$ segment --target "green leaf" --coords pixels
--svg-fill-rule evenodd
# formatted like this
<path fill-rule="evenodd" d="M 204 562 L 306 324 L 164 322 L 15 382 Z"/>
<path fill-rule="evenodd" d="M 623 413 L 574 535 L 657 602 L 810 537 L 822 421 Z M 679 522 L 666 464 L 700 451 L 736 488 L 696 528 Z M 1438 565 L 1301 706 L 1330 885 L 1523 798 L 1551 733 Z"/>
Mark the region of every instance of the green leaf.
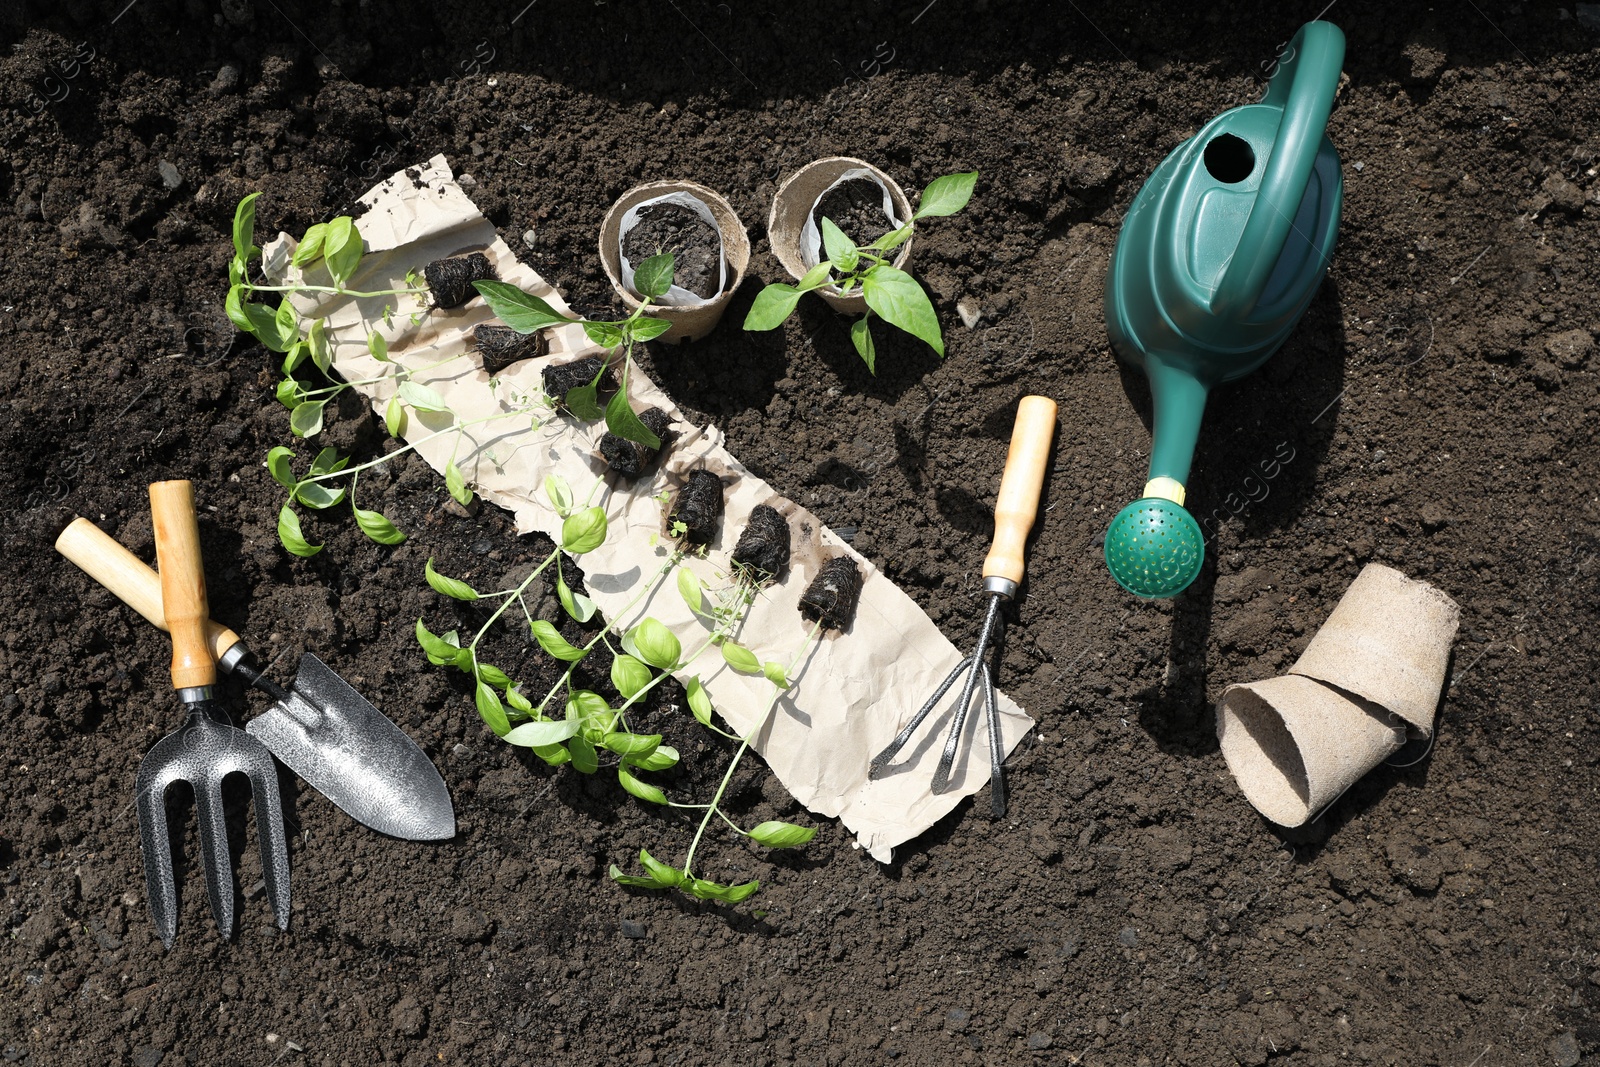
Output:
<path fill-rule="evenodd" d="M 766 661 L 762 666 L 762 672 L 769 681 L 780 689 L 788 689 L 790 685 L 785 667 L 776 661 Z"/>
<path fill-rule="evenodd" d="M 503 736 L 503 740 L 515 746 L 533 748 L 560 744 L 575 736 L 581 724 L 575 720 L 540 720 L 519 725 L 511 729 Z"/>
<path fill-rule="evenodd" d="M 289 347 L 280 366 L 281 374 L 290 375 L 303 363 L 306 357 L 312 353 L 312 347 L 305 341 L 299 341 Z"/>
<path fill-rule="evenodd" d="M 228 317 L 236 327 L 245 332 L 254 334 L 255 330 L 254 321 L 243 311 L 247 301 L 244 285 L 236 281 L 230 287 L 225 300 L 225 311 Z"/>
<path fill-rule="evenodd" d="M 572 591 L 562 576 L 558 575 L 557 586 L 558 599 L 569 616 L 580 622 L 587 622 L 597 612 L 597 606 L 590 598 Z"/>
<path fill-rule="evenodd" d="M 724 660 L 736 671 L 747 674 L 759 674 L 763 673 L 761 661 L 752 651 L 736 642 L 730 640 L 722 642 L 721 649 Z"/>
<path fill-rule="evenodd" d="M 287 504 L 281 507 L 278 524 L 278 534 L 281 542 L 288 551 L 297 556 L 310 557 L 321 551 L 324 546 L 310 544 L 304 537 L 297 514 Z"/>
<path fill-rule="evenodd" d="M 229 263 L 229 287 L 237 287 L 246 280 L 248 271 L 247 263 L 236 255 Z"/>
<path fill-rule="evenodd" d="M 850 337 L 856 349 L 868 367 L 870 372 L 875 374 L 875 348 L 869 325 L 870 315 L 864 315 L 859 319 L 853 322 L 850 328 Z"/>
<path fill-rule="evenodd" d="M 476 664 L 476 671 L 479 679 L 492 686 L 503 689 L 511 685 L 511 679 L 499 668 L 491 664 L 481 662 Z"/>
<path fill-rule="evenodd" d="M 686 875 L 680 870 L 657 860 L 642 848 L 639 854 L 640 863 L 649 873 L 656 883 L 664 887 L 674 887 L 682 884 L 686 879 Z"/>
<path fill-rule="evenodd" d="M 580 734 L 572 737 L 567 743 L 573 766 L 577 770 L 582 773 L 593 774 L 598 768 L 598 755 L 594 746 Z"/>
<path fill-rule="evenodd" d="M 341 460 L 337 448 L 330 446 L 321 449 L 312 462 L 309 473 L 313 476 L 338 472 L 348 466 L 351 457 L 346 457 Z"/>
<path fill-rule="evenodd" d="M 307 332 L 307 343 L 313 362 L 324 375 L 331 375 L 332 359 L 330 343 L 328 339 L 326 321 L 324 317 L 313 320 Z"/>
<path fill-rule="evenodd" d="M 519 333 L 529 334 L 546 327 L 577 321 L 559 313 L 544 300 L 507 283 L 495 280 L 483 280 L 472 283 L 496 317 Z"/>
<path fill-rule="evenodd" d="M 435 591 L 452 598 L 463 601 L 474 601 L 480 599 L 479 595 L 472 587 L 465 583 L 440 574 L 434 569 L 432 556 L 425 563 L 425 580 Z"/>
<path fill-rule="evenodd" d="M 612 683 L 623 697 L 631 699 L 649 685 L 653 675 L 649 668 L 642 662 L 629 655 L 617 653 L 614 657 L 610 672 Z"/>
<path fill-rule="evenodd" d="M 687 699 L 692 713 L 696 719 L 704 726 L 711 727 L 713 707 L 708 695 L 697 675 L 690 679 L 686 686 Z"/>
<path fill-rule="evenodd" d="M 293 266 L 302 267 L 312 262 L 322 255 L 324 241 L 328 227 L 326 223 L 316 223 L 309 227 L 299 243 L 291 259 Z"/>
<path fill-rule="evenodd" d="M 634 277 L 634 288 L 637 293 L 648 300 L 661 296 L 669 290 L 673 282 L 675 267 L 675 257 L 669 253 L 662 253 L 646 259 L 635 268 Z"/>
<path fill-rule="evenodd" d="M 691 611 L 700 614 L 704 614 L 703 605 L 704 601 L 701 584 L 697 576 L 686 568 L 680 567 L 677 572 L 676 583 L 680 595 Z"/>
<path fill-rule="evenodd" d="M 704 879 L 693 879 L 688 886 L 689 892 L 702 899 L 716 899 L 731 903 L 737 903 L 747 898 L 759 889 L 759 880 L 735 885 L 725 886 Z"/>
<path fill-rule="evenodd" d="M 532 714 L 533 708 L 531 703 L 516 687 L 507 687 L 504 692 L 504 701 L 516 711 L 526 715 Z"/>
<path fill-rule="evenodd" d="M 809 291 L 827 284 L 833 265 L 830 260 L 823 260 L 810 269 L 801 279 L 796 288 L 801 292 Z"/>
<path fill-rule="evenodd" d="M 380 362 L 389 362 L 387 342 L 383 335 L 374 330 L 367 335 L 367 346 L 371 355 Z"/>
<path fill-rule="evenodd" d="M 402 433 L 404 425 L 404 409 L 397 394 L 390 397 L 386 405 L 384 418 L 386 428 L 392 437 L 399 438 Z"/>
<path fill-rule="evenodd" d="M 749 830 L 748 835 L 757 842 L 769 848 L 777 849 L 793 847 L 807 843 L 816 835 L 817 829 L 813 827 L 804 827 L 781 821 L 766 821 Z"/>
<path fill-rule="evenodd" d="M 619 390 L 608 403 L 605 410 L 605 418 L 608 429 L 613 433 L 625 439 L 652 449 L 658 449 L 662 446 L 659 437 L 644 424 L 633 410 L 627 398 L 625 390 Z"/>
<path fill-rule="evenodd" d="M 340 216 L 330 221 L 324 238 L 323 253 L 327 268 L 338 286 L 342 286 L 355 272 L 363 255 L 363 241 L 350 216 Z"/>
<path fill-rule="evenodd" d="M 681 655 L 681 645 L 677 637 L 661 622 L 648 616 L 629 632 L 631 643 L 639 658 L 648 664 L 663 670 L 671 670 L 677 666 Z"/>
<path fill-rule="evenodd" d="M 774 283 L 767 286 L 756 296 L 742 327 L 748 331 L 764 331 L 776 328 L 794 311 L 802 292 L 794 286 L 782 283 Z"/>
<path fill-rule="evenodd" d="M 255 219 L 255 203 L 262 193 L 257 192 L 245 196 L 237 206 L 233 224 L 232 234 L 236 257 L 245 262 L 261 251 L 253 242 Z"/>
<path fill-rule="evenodd" d="M 925 341 L 942 357 L 944 348 L 938 320 L 927 294 L 911 275 L 891 266 L 881 265 L 868 271 L 863 277 L 864 297 L 869 307 L 889 323 Z"/>
<path fill-rule="evenodd" d="M 461 472 L 454 462 L 449 461 L 446 468 L 445 475 L 448 493 L 458 504 L 465 506 L 473 499 L 473 493 L 466 486 Z"/>
<path fill-rule="evenodd" d="M 398 393 L 402 400 L 416 410 L 435 412 L 448 411 L 448 405 L 441 395 L 433 389 L 413 381 L 408 380 L 399 384 Z"/>
<path fill-rule="evenodd" d="M 290 422 L 292 433 L 302 438 L 316 435 L 322 429 L 325 401 L 305 401 L 296 405 L 291 413 Z"/>
<path fill-rule="evenodd" d="M 566 713 L 569 719 L 587 720 L 592 724 L 598 724 L 608 731 L 616 716 L 604 698 L 594 691 L 580 689 L 572 692 L 567 702 Z"/>
<path fill-rule="evenodd" d="M 594 344 L 608 348 L 614 348 L 622 344 L 626 338 L 620 325 L 616 323 L 583 321 L 581 326 L 589 340 Z"/>
<path fill-rule="evenodd" d="M 914 226 L 909 222 L 897 229 L 885 234 L 866 247 L 870 250 L 885 254 L 897 248 L 913 236 Z"/>
<path fill-rule="evenodd" d="M 331 491 L 319 482 L 300 482 L 293 493 L 295 501 L 317 510 L 322 510 L 338 504 L 345 497 L 345 489 Z"/>
<path fill-rule="evenodd" d="M 561 549 L 573 555 L 581 555 L 595 550 L 605 541 L 608 531 L 608 524 L 604 509 L 596 506 L 573 512 L 563 520 L 561 535 Z"/>
<path fill-rule="evenodd" d="M 442 637 L 431 632 L 419 617 L 416 624 L 415 631 L 418 642 L 429 656 L 447 661 L 452 660 L 458 651 L 459 647 Z"/>
<path fill-rule="evenodd" d="M 618 763 L 617 768 L 617 781 L 621 782 L 623 789 L 642 800 L 648 801 L 652 804 L 667 804 L 667 795 L 648 782 L 642 782 L 631 774 L 626 763 Z"/>
<path fill-rule="evenodd" d="M 550 746 L 534 746 L 531 751 L 550 766 L 555 767 L 561 766 L 572 761 L 571 753 L 565 745 L 552 745 Z"/>
<path fill-rule="evenodd" d="M 645 771 L 659 771 L 667 769 L 677 764 L 680 758 L 678 751 L 670 746 L 662 745 L 647 755 L 628 757 L 627 762 L 631 765 L 636 766 Z"/>
<path fill-rule="evenodd" d="M 581 649 L 569 644 L 552 623 L 541 620 L 534 620 L 531 625 L 533 636 L 543 650 L 554 658 L 567 662 L 575 662 L 582 659 L 586 653 Z"/>
<path fill-rule="evenodd" d="M 269 451 L 266 458 L 267 465 L 272 476 L 278 483 L 289 489 L 293 489 L 297 483 L 292 471 L 293 450 L 283 446 L 276 446 Z"/>
<path fill-rule="evenodd" d="M 572 492 L 566 480 L 557 474 L 551 473 L 546 476 L 543 485 L 545 494 L 554 510 L 561 516 L 565 518 L 571 514 L 574 502 Z"/>
<path fill-rule="evenodd" d="M 642 735 L 618 731 L 607 734 L 600 743 L 607 749 L 625 757 L 644 759 L 660 745 L 662 738 L 660 734 Z"/>
<path fill-rule="evenodd" d="M 291 378 L 286 378 L 279 381 L 275 390 L 276 399 L 286 407 L 292 410 L 300 404 L 303 396 L 299 382 Z"/>
<path fill-rule="evenodd" d="M 631 339 L 636 342 L 645 342 L 653 339 L 671 329 L 673 324 L 668 320 L 649 317 L 641 317 L 634 320 L 628 328 Z"/>
<path fill-rule="evenodd" d="M 599 405 L 597 384 L 590 384 L 570 389 L 562 401 L 565 407 L 576 417 L 586 420 L 599 419 L 605 417 L 605 410 Z"/>
<path fill-rule="evenodd" d="M 393 522 L 380 512 L 361 509 L 352 505 L 360 529 L 372 540 L 377 543 L 387 545 L 399 544 L 405 540 L 405 534 L 398 529 Z"/>
<path fill-rule="evenodd" d="M 612 880 L 621 885 L 644 888 L 663 888 L 654 879 L 629 875 L 625 874 L 613 863 L 609 869 L 609 876 Z"/>
<path fill-rule="evenodd" d="M 839 229 L 831 219 L 823 218 L 821 222 L 821 232 L 824 248 L 828 257 L 838 268 L 841 273 L 848 274 L 854 272 L 859 259 L 859 253 L 853 241 Z"/>
<path fill-rule="evenodd" d="M 298 316 L 291 302 L 285 297 L 280 303 L 274 315 L 274 321 L 278 336 L 278 342 L 282 347 L 277 351 L 287 351 L 300 336 Z"/>
<path fill-rule="evenodd" d="M 510 725 L 502 704 L 495 690 L 481 680 L 476 686 L 475 701 L 478 712 L 484 721 L 497 736 L 503 737 L 510 731 Z"/>
<path fill-rule="evenodd" d="M 963 209 L 971 199 L 978 176 L 978 171 L 947 175 L 936 179 L 927 186 L 922 195 L 920 204 L 914 215 L 914 219 L 936 216 L 949 216 Z"/>
<path fill-rule="evenodd" d="M 291 336 L 287 341 L 283 337 L 276 311 L 261 304 L 252 302 L 241 302 L 237 308 L 240 314 L 248 323 L 243 329 L 257 337 L 269 350 L 285 354 L 295 338 Z"/>

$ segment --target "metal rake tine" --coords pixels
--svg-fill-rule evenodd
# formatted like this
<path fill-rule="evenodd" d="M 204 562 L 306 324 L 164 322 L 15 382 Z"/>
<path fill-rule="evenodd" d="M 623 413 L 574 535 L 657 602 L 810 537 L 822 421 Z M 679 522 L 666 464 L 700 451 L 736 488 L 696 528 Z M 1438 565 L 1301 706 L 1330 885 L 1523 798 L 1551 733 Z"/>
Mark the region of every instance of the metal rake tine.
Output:
<path fill-rule="evenodd" d="M 970 709 L 971 698 L 978 684 L 978 675 L 986 675 L 986 669 L 980 658 L 982 651 L 981 647 L 971 660 L 973 665 L 963 686 L 955 711 L 944 749 L 931 781 L 931 791 L 938 795 L 948 790 L 950 777 L 964 724 Z"/>
<path fill-rule="evenodd" d="M 900 732 L 890 744 L 874 757 L 869 766 L 869 779 L 879 778 L 883 770 L 900 751 L 959 677 L 973 662 L 973 657 L 969 656 L 958 664 L 911 720 Z"/>
<path fill-rule="evenodd" d="M 991 675 L 986 665 L 981 665 L 983 673 L 984 695 L 989 733 L 991 765 L 991 816 L 997 819 L 1006 815 L 1007 798 L 1003 770 L 1004 755 L 997 698 Z"/>
<path fill-rule="evenodd" d="M 147 893 L 158 934 L 169 950 L 175 938 L 179 906 L 165 806 L 165 794 L 169 781 L 158 780 L 139 783 L 137 789 L 137 806 L 141 834 Z"/>
<path fill-rule="evenodd" d="M 232 937 L 234 921 L 233 879 L 221 787 L 222 775 L 208 772 L 193 780 L 196 817 L 200 848 L 211 910 L 221 935 L 226 940 Z"/>
<path fill-rule="evenodd" d="M 290 916 L 290 870 L 276 768 L 267 749 L 258 742 L 253 746 L 258 749 L 246 770 L 252 786 L 252 803 L 255 809 L 259 845 L 267 893 L 279 930 L 287 930 Z"/>

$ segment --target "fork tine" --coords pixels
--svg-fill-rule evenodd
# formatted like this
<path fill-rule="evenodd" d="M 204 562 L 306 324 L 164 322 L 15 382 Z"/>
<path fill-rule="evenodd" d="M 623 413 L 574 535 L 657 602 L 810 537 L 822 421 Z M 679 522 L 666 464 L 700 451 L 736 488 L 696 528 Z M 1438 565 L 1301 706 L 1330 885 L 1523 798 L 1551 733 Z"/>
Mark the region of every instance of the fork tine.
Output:
<path fill-rule="evenodd" d="M 250 739 L 257 750 L 249 762 L 247 773 L 252 785 L 252 800 L 255 810 L 258 836 L 266 890 L 279 930 L 287 930 L 290 912 L 290 871 L 280 795 L 276 768 L 269 753 L 259 742 Z"/>
<path fill-rule="evenodd" d="M 175 936 L 179 907 L 175 875 L 172 859 L 170 837 L 165 808 L 165 794 L 169 781 L 140 773 L 136 787 L 137 805 L 147 889 L 151 910 L 158 934 L 170 950 Z"/>
<path fill-rule="evenodd" d="M 208 768 L 194 779 L 196 818 L 210 906 L 219 931 L 225 940 L 232 937 L 234 925 L 234 901 L 232 869 L 221 789 L 222 775 Z"/>

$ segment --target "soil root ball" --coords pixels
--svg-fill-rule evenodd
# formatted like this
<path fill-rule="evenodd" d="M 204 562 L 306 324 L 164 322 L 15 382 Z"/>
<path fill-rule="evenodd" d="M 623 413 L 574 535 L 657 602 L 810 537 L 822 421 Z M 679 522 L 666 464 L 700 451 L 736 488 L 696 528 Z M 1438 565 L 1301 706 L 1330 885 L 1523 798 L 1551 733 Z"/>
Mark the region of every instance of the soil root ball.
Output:
<path fill-rule="evenodd" d="M 615 379 L 602 356 L 591 356 L 570 362 L 546 367 L 542 373 L 542 383 L 545 394 L 558 405 L 564 406 L 566 396 L 571 390 L 589 385 L 599 376 L 599 394 L 614 393 L 617 387 Z"/>
<path fill-rule="evenodd" d="M 850 628 L 856 611 L 862 586 L 861 576 L 854 560 L 846 556 L 837 556 L 826 562 L 800 599 L 799 608 L 803 616 L 828 628 L 844 631 Z"/>
<path fill-rule="evenodd" d="M 434 299 L 434 307 L 442 309 L 451 309 L 461 306 L 478 293 L 471 283 L 481 280 L 494 280 L 498 276 L 484 253 L 472 253 L 466 256 L 437 260 L 424 266 L 424 277 Z"/>
<path fill-rule="evenodd" d="M 707 544 L 714 538 L 723 510 L 723 484 L 717 475 L 703 468 L 695 468 L 689 472 L 687 483 L 679 494 L 674 508 L 668 517 L 671 524 L 682 523 L 685 528 L 683 534 L 686 540 L 695 544 Z"/>
<path fill-rule="evenodd" d="M 744 570 L 758 583 L 774 579 L 780 576 L 789 563 L 791 548 L 791 532 L 788 524 L 775 508 L 762 504 L 754 508 L 732 554 L 733 565 Z"/>
<path fill-rule="evenodd" d="M 622 477 L 632 479 L 637 477 L 664 452 L 670 447 L 673 434 L 670 430 L 671 418 L 663 411 L 652 407 L 640 413 L 638 417 L 662 442 L 660 449 L 652 449 L 609 432 L 603 435 L 599 444 L 599 450 L 612 471 Z"/>
<path fill-rule="evenodd" d="M 474 328 L 474 341 L 486 372 L 494 376 L 515 362 L 546 355 L 548 347 L 547 339 L 543 330 L 525 335 L 508 326 L 485 324 Z"/>

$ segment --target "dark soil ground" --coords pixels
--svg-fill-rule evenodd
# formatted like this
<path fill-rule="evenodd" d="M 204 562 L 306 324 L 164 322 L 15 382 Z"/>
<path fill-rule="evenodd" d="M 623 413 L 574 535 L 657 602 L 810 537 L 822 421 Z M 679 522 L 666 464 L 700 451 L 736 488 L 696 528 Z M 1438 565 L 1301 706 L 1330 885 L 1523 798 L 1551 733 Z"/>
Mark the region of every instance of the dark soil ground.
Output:
<path fill-rule="evenodd" d="M 831 190 L 822 197 L 813 211 L 813 217 L 820 231 L 821 219 L 829 219 L 848 237 L 858 245 L 870 243 L 887 231 L 889 226 L 883 211 L 883 192 L 874 182 L 858 179 L 843 184 Z"/>
<path fill-rule="evenodd" d="M 1190 491 L 1213 536 L 1206 573 L 1182 599 L 1149 605 L 1119 592 L 1098 557 L 1103 524 L 1143 483 L 1148 392 L 1111 357 L 1102 322 L 1102 278 L 1123 212 L 1157 162 L 1215 112 L 1260 96 L 1262 66 L 1321 5 L 958 3 L 493 5 L 215 0 L 25 0 L 0 10 L 0 482 L 10 521 L 0 579 L 3 922 L 0 1056 L 26 1064 L 1126 1064 L 1571 1064 L 1600 1055 L 1596 613 L 1600 585 L 1595 309 L 1600 306 L 1600 37 L 1589 5 L 1335 3 L 1327 15 L 1348 34 L 1347 83 L 1329 128 L 1348 179 L 1344 223 L 1329 278 L 1293 340 L 1259 373 L 1212 398 Z M 1040 720 L 1011 767 L 1011 815 L 995 824 L 971 803 L 880 867 L 831 823 L 792 857 L 718 842 L 713 877 L 760 877 L 762 893 L 737 909 L 615 887 L 604 871 L 643 847 L 680 856 L 690 824 L 621 796 L 614 782 L 525 761 L 483 728 L 459 675 L 426 666 L 410 635 L 413 619 L 451 614 L 422 583 L 422 562 L 513 570 L 538 556 L 494 509 L 455 515 L 439 478 L 415 463 L 361 485 L 411 536 L 388 550 L 332 518 L 310 526 L 325 552 L 300 562 L 278 547 L 266 449 L 292 441 L 265 351 L 236 337 L 221 313 L 233 205 L 255 189 L 263 228 L 299 231 L 342 210 L 377 177 L 442 151 L 512 246 L 583 309 L 612 307 L 594 233 L 611 200 L 641 180 L 684 176 L 727 194 L 756 241 L 750 273 L 720 329 L 701 344 L 649 353 L 649 370 L 693 416 L 725 426 L 735 455 L 844 532 L 964 645 L 975 638 L 977 578 L 1016 399 L 1040 391 L 1061 401 L 1062 429 L 1028 581 L 1005 647 L 1000 683 Z M 51 540 L 74 514 L 86 514 L 150 559 L 146 483 L 171 476 L 197 481 L 215 613 L 270 656 L 315 650 L 417 738 L 439 765 L 457 802 L 459 837 L 428 846 L 379 838 L 289 779 L 295 919 L 284 936 L 271 927 L 251 835 L 236 816 L 242 923 L 236 942 L 217 938 L 191 864 L 177 944 L 165 952 L 147 916 L 131 790 L 140 755 L 175 723 L 166 641 L 53 554 Z M 1216 749 L 1212 703 L 1227 683 L 1273 675 L 1293 660 L 1363 563 L 1377 560 L 1434 583 L 1460 601 L 1464 620 L 1435 752 L 1414 768 L 1374 772 L 1306 833 L 1276 833 L 1239 796 Z M 810 159 L 842 152 L 875 160 L 909 190 L 957 169 L 983 174 L 970 209 L 919 232 L 912 266 L 935 296 L 949 358 L 880 329 L 876 379 L 853 352 L 845 321 L 810 299 L 780 332 L 737 329 L 760 285 L 783 277 L 760 228 L 777 181 Z M 692 794 L 727 758 L 684 715 L 658 720 L 686 757 L 674 790 Z M 372 455 L 382 433 L 355 404 L 330 414 L 324 442 Z M 751 775 L 736 810 L 809 822 L 765 776 Z M 954 309 L 965 298 L 983 311 L 969 330 Z"/>

